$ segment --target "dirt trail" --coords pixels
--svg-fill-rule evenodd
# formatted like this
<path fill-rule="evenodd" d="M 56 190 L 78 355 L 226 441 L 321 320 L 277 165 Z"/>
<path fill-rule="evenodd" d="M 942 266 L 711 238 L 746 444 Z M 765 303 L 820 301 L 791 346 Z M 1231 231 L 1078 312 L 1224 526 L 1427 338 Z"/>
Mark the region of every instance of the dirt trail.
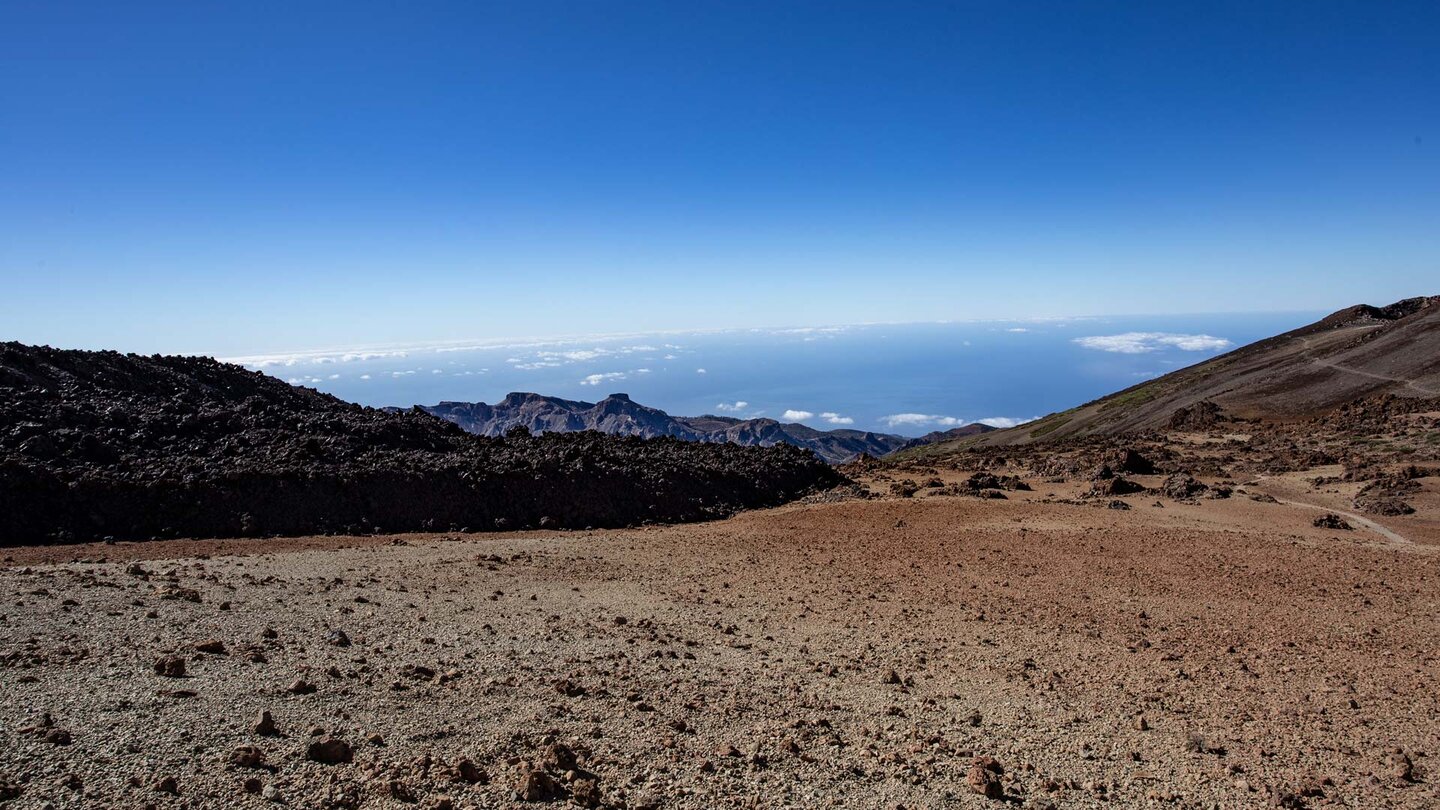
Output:
<path fill-rule="evenodd" d="M 1332 513 L 1364 527 L 1380 535 L 1395 544 L 1415 548 L 1421 548 L 1412 541 L 1374 521 L 1355 513 L 1341 510 L 1326 506 L 1281 498 L 1272 494 L 1279 503 L 1328 513 Z M 1428 546 L 1425 550 L 1432 550 Z"/>
<path fill-rule="evenodd" d="M 1303 353 L 1312 363 L 1339 371 L 1382 381 L 1401 383 L 1423 394 L 1430 396 L 1440 396 L 1440 389 L 1433 389 L 1426 386 L 1413 379 L 1393 377 L 1360 370 L 1347 367 L 1331 361 L 1316 357 L 1310 354 L 1311 346 L 1309 337 L 1297 337 L 1296 340 L 1300 341 L 1304 349 Z"/>

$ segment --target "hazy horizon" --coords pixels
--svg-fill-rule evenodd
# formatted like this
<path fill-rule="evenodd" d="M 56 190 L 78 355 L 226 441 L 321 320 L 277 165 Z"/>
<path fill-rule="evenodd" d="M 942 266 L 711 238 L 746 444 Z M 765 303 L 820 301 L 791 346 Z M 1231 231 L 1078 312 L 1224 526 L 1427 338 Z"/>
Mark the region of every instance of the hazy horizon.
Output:
<path fill-rule="evenodd" d="M 380 345 L 224 357 L 220 358 L 365 405 L 406 407 L 450 401 L 494 403 L 515 390 L 591 403 L 618 392 L 675 416 L 722 415 L 745 419 L 764 417 L 825 429 L 848 428 L 914 435 L 976 422 L 1006 427 L 1064 409 L 1318 319 L 1321 312 L 991 320 L 668 331 L 544 338 Z"/>

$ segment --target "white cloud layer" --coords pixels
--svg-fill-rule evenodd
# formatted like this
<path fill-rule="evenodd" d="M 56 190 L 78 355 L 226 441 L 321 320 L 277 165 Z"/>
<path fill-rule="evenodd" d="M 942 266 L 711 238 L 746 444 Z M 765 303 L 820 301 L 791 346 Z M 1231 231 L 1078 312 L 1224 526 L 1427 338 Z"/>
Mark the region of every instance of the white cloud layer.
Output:
<path fill-rule="evenodd" d="M 1204 334 L 1184 334 L 1157 332 L 1129 332 L 1115 335 L 1076 337 L 1073 342 L 1085 348 L 1113 353 L 1132 354 L 1148 353 L 1167 348 L 1173 348 L 1185 351 L 1220 351 L 1234 345 L 1230 340 Z"/>
<path fill-rule="evenodd" d="M 976 420 L 978 423 L 997 428 L 1008 428 L 1034 421 L 1040 417 L 1021 418 L 1005 417 L 989 417 Z"/>
<path fill-rule="evenodd" d="M 277 355 L 260 355 L 240 357 L 219 358 L 223 362 L 229 362 L 255 369 L 275 367 L 290 367 L 306 363 L 325 364 L 358 362 L 386 358 L 403 358 L 409 356 L 407 351 L 344 351 L 340 352 L 305 352 Z"/>
<path fill-rule="evenodd" d="M 963 424 L 963 420 L 955 417 L 939 415 L 933 415 L 918 413 L 899 413 L 882 417 L 881 421 L 891 428 L 902 427 L 943 426 L 948 427 L 959 426 Z"/>
<path fill-rule="evenodd" d="M 614 380 L 623 380 L 627 378 L 626 372 L 610 372 L 608 373 L 597 373 L 588 375 L 580 381 L 580 385 L 585 385 L 596 386 L 603 382 Z"/>
<path fill-rule="evenodd" d="M 882 417 L 881 421 L 891 428 L 920 428 L 924 427 L 943 428 L 958 427 L 973 423 L 956 417 L 916 413 L 900 413 Z M 998 428 L 1007 428 L 1033 421 L 1039 417 L 1022 418 L 1008 417 L 986 417 L 972 422 Z"/>
<path fill-rule="evenodd" d="M 828 423 L 836 425 L 850 425 L 854 423 L 854 418 L 843 416 L 835 412 L 824 412 L 819 415 Z"/>
<path fill-rule="evenodd" d="M 741 412 L 749 406 L 748 401 L 738 400 L 733 403 L 720 403 L 715 406 L 718 411 L 723 412 Z"/>
<path fill-rule="evenodd" d="M 812 418 L 816 415 L 812 412 L 801 410 L 788 409 L 783 412 L 782 417 L 787 420 L 797 422 Z"/>

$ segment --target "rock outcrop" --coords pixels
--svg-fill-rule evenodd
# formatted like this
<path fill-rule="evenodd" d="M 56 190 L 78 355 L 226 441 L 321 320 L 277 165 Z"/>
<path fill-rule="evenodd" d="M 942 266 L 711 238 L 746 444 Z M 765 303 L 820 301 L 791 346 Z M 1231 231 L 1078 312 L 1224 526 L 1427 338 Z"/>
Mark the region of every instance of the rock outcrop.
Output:
<path fill-rule="evenodd" d="M 60 350 L 0 343 L 0 539 L 11 544 L 116 538 L 254 536 L 454 529 L 582 528 L 700 520 L 728 515 L 739 509 L 775 505 L 845 482 L 841 475 L 806 451 L 785 444 L 764 448 L 584 433 L 482 437 L 419 410 L 391 412 L 367 408 L 212 359 Z"/>

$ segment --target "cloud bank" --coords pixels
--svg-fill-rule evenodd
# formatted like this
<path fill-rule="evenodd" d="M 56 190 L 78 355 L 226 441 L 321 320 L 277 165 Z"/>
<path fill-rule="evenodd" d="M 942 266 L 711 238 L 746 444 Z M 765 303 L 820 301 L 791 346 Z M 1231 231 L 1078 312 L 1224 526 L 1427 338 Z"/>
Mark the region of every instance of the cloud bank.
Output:
<path fill-rule="evenodd" d="M 949 427 L 964 425 L 963 420 L 951 416 L 933 415 L 918 413 L 899 413 L 882 417 L 881 421 L 891 428 L 902 427 L 940 426 Z"/>
<path fill-rule="evenodd" d="M 951 416 L 916 413 L 901 413 L 881 417 L 881 421 L 891 428 L 946 428 L 959 427 L 968 424 L 977 423 L 997 428 L 1008 428 L 1034 421 L 1040 417 L 1019 418 L 1011 417 L 988 417 L 970 421 Z"/>
<path fill-rule="evenodd" d="M 1073 338 L 1073 342 L 1087 349 L 1124 354 L 1141 354 L 1171 348 L 1187 351 L 1220 351 L 1234 345 L 1230 340 L 1205 334 L 1186 334 L 1155 332 L 1129 332 L 1121 334 Z"/>

